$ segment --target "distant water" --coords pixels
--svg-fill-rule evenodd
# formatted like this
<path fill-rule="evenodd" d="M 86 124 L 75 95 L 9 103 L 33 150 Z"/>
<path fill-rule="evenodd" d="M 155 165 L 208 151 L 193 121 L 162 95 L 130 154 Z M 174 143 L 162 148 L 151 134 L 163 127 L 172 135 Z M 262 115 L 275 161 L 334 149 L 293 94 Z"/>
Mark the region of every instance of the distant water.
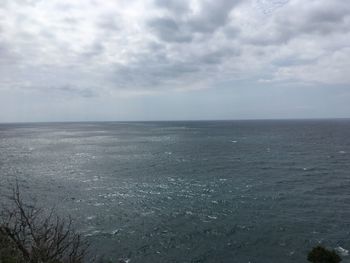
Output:
<path fill-rule="evenodd" d="M 36 197 L 41 205 L 50 207 L 54 204 L 61 213 L 71 214 L 77 221 L 77 226 L 92 243 L 92 248 L 109 258 L 124 258 L 134 262 L 230 262 L 273 263 L 306 262 L 306 253 L 312 247 L 320 243 L 330 247 L 350 248 L 350 120 L 312 120 L 308 121 L 255 121 L 104 123 L 0 124 L 0 191 L 4 192 L 17 176 L 25 191 Z M 344 257 L 344 262 L 349 262 L 349 257 Z"/>

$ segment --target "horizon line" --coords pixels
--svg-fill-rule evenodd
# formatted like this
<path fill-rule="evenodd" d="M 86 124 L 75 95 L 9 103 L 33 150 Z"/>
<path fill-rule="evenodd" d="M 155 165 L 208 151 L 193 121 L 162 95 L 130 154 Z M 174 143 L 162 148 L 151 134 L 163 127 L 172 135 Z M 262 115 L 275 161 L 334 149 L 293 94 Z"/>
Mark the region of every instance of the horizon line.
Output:
<path fill-rule="evenodd" d="M 163 119 L 155 120 L 73 120 L 75 121 L 70 120 L 54 121 L 18 121 L 0 122 L 0 124 L 31 124 L 50 123 L 54 124 L 55 123 L 131 123 L 154 122 L 223 122 L 228 121 L 226 122 L 233 121 L 293 121 L 293 120 L 297 121 L 328 120 L 350 120 L 350 117 L 316 117 L 312 118 L 259 118 L 225 119 L 190 119 L 168 120 Z"/>

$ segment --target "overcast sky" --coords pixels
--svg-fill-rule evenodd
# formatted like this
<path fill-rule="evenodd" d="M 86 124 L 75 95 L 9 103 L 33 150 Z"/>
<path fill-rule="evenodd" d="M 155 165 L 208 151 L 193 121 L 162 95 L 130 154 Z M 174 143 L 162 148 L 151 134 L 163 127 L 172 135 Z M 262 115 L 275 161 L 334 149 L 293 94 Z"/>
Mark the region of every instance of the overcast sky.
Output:
<path fill-rule="evenodd" d="M 0 122 L 35 121 L 142 120 L 229 119 L 350 117 L 350 1 L 344 0 L 126 0 L 0 0 Z"/>

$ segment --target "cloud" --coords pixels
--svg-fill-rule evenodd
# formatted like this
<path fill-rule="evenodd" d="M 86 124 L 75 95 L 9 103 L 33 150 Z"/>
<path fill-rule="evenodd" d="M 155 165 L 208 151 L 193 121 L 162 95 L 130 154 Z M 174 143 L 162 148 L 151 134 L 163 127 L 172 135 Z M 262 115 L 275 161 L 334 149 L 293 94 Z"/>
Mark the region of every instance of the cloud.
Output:
<path fill-rule="evenodd" d="M 259 16 L 256 21 L 252 20 L 253 25 L 259 27 L 260 31 L 250 30 L 251 34 L 247 34 L 247 42 L 250 43 L 264 46 L 267 45 L 280 45 L 285 44 L 292 40 L 300 38 L 304 36 L 311 36 L 316 37 L 320 36 L 325 37 L 328 35 L 333 35 L 339 33 L 344 33 L 349 32 L 349 18 L 350 6 L 342 1 L 330 1 L 326 0 L 314 1 L 309 1 L 307 5 L 298 0 L 290 1 L 283 5 L 278 7 L 273 14 L 269 14 L 264 16 Z M 264 21 L 260 25 L 258 19 Z"/>
<path fill-rule="evenodd" d="M 190 90 L 198 87 L 215 89 L 222 83 L 235 87 L 243 80 L 257 87 L 263 83 L 299 83 L 350 84 L 348 76 L 350 53 L 347 48 L 350 35 L 350 7 L 345 1 L 335 0 L 314 0 L 305 2 L 300 0 L 251 0 L 247 1 L 231 0 L 206 1 L 192 0 L 98 1 L 91 0 L 77 1 L 60 0 L 46 1 L 31 1 L 3 1 L 0 7 L 0 58 L 1 70 L 0 89 L 40 87 L 40 91 L 60 90 L 59 94 L 72 94 L 86 98 L 97 96 L 109 96 L 119 90 L 134 92 L 141 90 L 149 92 L 164 90 Z"/>
<path fill-rule="evenodd" d="M 170 18 L 163 18 L 165 17 L 161 18 L 152 19 L 148 24 L 150 28 L 154 29 L 155 32 L 160 39 L 167 42 L 188 42 L 192 41 L 193 36 L 192 35 L 188 30 L 181 25 L 178 25 L 176 21 Z"/>
<path fill-rule="evenodd" d="M 297 80 L 307 82 L 313 82 L 317 84 L 324 83 L 329 85 L 334 84 L 332 85 L 350 84 L 350 77 L 345 68 L 350 68 L 350 63 L 349 59 L 350 55 L 350 48 L 345 48 L 340 50 L 335 51 L 331 54 L 324 55 L 316 61 L 314 61 L 311 63 L 300 63 L 296 65 L 291 65 L 284 67 L 283 66 L 278 69 L 275 75 L 279 81 L 284 80 Z"/>
<path fill-rule="evenodd" d="M 156 7 L 164 8 L 165 9 L 169 11 L 170 13 L 180 15 L 180 16 L 183 15 L 187 14 L 190 10 L 190 2 L 185 0 L 155 0 L 154 3 Z"/>
<path fill-rule="evenodd" d="M 148 24 L 163 41 L 173 42 L 191 42 L 195 34 L 211 34 L 227 23 L 229 18 L 229 15 L 233 7 L 237 5 L 240 1 L 219 0 L 217 1 L 196 1 L 192 2 L 188 1 L 184 2 L 180 1 L 179 2 L 159 0 L 155 2 L 158 7 L 167 10 L 160 17 L 151 19 Z"/>

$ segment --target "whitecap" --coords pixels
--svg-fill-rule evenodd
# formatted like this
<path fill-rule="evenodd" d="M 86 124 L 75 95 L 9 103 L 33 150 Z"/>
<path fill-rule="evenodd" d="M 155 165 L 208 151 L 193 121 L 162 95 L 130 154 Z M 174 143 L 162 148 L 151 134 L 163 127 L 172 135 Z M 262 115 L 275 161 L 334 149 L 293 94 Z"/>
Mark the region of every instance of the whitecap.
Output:
<path fill-rule="evenodd" d="M 146 216 L 151 215 L 155 213 L 155 211 L 150 211 L 146 212 L 142 212 L 141 214 L 142 216 Z"/>
<path fill-rule="evenodd" d="M 86 237 L 93 236 L 97 235 L 101 233 L 101 231 L 97 230 L 93 231 L 92 232 L 85 235 Z"/>
<path fill-rule="evenodd" d="M 92 181 L 89 179 L 85 180 L 80 181 L 83 183 L 87 183 Z"/>
<path fill-rule="evenodd" d="M 349 251 L 339 246 L 335 248 L 335 252 L 336 251 L 342 256 L 348 256 L 349 255 Z"/>
<path fill-rule="evenodd" d="M 237 143 L 239 141 L 234 140 L 230 141 L 233 143 Z"/>
<path fill-rule="evenodd" d="M 210 219 L 214 219 L 214 220 L 218 218 L 215 216 L 208 216 L 210 215 L 206 216 Z"/>
<path fill-rule="evenodd" d="M 121 230 L 120 229 L 116 229 L 112 231 L 111 230 L 111 235 L 115 235 L 119 233 Z"/>
<path fill-rule="evenodd" d="M 119 259 L 119 262 L 122 263 L 129 263 L 130 261 L 130 259 L 128 258 L 123 258 Z"/>

